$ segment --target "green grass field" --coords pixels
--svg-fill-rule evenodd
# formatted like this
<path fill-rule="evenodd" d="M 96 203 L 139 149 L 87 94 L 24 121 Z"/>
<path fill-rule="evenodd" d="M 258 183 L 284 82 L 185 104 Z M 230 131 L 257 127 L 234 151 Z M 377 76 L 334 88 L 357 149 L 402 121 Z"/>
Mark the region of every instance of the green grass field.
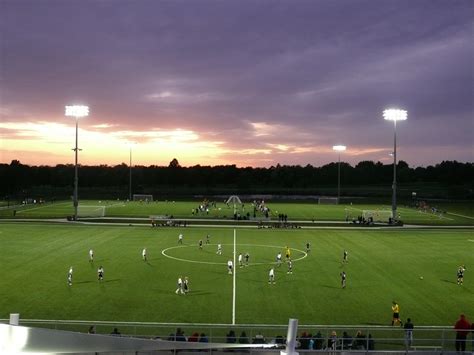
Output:
<path fill-rule="evenodd" d="M 173 216 L 177 218 L 218 218 L 231 219 L 234 211 L 232 206 L 228 206 L 221 202 L 214 208 L 210 208 L 209 213 L 203 213 L 193 214 L 191 211 L 199 206 L 199 202 L 165 201 L 155 201 L 150 203 L 118 201 L 96 201 L 89 200 L 80 202 L 80 209 L 86 210 L 91 214 L 100 215 L 101 211 L 105 210 L 105 217 L 126 217 Z M 271 210 L 271 219 L 278 220 L 278 214 L 287 214 L 289 221 L 344 221 L 347 216 L 357 218 L 365 210 L 391 211 L 391 206 L 376 204 L 360 204 L 320 205 L 316 203 L 292 203 L 268 202 L 268 206 Z M 468 202 L 462 203 L 440 204 L 439 208 L 448 212 L 441 214 L 426 213 L 402 205 L 398 205 L 398 212 L 405 224 L 442 225 L 474 225 L 474 204 Z M 74 213 L 70 200 L 40 205 L 29 205 L 16 208 L 16 218 L 63 218 Z M 251 203 L 245 203 L 243 208 L 238 211 L 243 216 L 248 213 L 253 217 L 253 208 Z M 12 217 L 13 209 L 0 210 L 0 217 Z M 257 219 L 264 216 L 257 211 Z"/>
<path fill-rule="evenodd" d="M 289 318 L 298 318 L 301 324 L 346 324 L 389 325 L 391 320 L 391 301 L 398 300 L 402 318 L 411 317 L 419 325 L 451 325 L 461 312 L 474 316 L 474 238 L 472 229 L 434 230 L 318 229 L 282 230 L 236 229 L 235 252 L 250 253 L 250 266 L 236 269 L 234 289 L 234 276 L 227 273 L 226 262 L 234 259 L 234 228 L 151 228 L 147 226 L 115 226 L 32 223 L 1 223 L 0 228 L 0 271 L 0 318 L 7 318 L 9 313 L 18 312 L 25 319 L 56 319 L 158 322 L 232 323 L 234 310 L 233 295 L 235 290 L 235 323 L 286 324 Z M 287 274 L 286 264 L 276 269 L 276 285 L 268 285 L 268 271 L 274 263 L 275 255 L 287 245 L 292 249 L 293 274 Z M 178 276 L 189 276 L 191 292 L 186 297 L 174 294 Z M 467 266 L 464 286 L 456 285 L 456 270 L 461 263 Z M 348 274 L 347 289 L 341 289 L 339 273 L 343 270 Z M 197 244 L 209 232 L 212 243 L 199 250 Z M 71 264 L 74 268 L 73 286 L 69 287 L 66 280 L 67 272 Z M 96 271 L 100 264 L 105 268 L 105 280 L 98 283 Z M 343 249 L 349 250 L 349 261 L 345 266 L 341 262 Z M 142 261 L 141 252 L 144 247 L 148 249 L 149 262 Z M 96 252 L 93 264 L 88 261 L 88 252 L 91 247 Z M 184 235 L 184 246 L 177 245 L 177 236 L 181 231 Z M 216 243 L 223 243 L 223 255 L 216 255 Z M 310 242 L 312 251 L 305 255 L 305 242 Z"/>

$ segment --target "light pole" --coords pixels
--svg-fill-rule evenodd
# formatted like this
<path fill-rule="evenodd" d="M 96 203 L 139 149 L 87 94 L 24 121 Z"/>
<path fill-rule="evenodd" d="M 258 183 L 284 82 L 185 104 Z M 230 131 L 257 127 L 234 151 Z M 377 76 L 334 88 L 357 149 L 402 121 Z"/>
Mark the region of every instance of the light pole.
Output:
<path fill-rule="evenodd" d="M 407 119 L 407 111 L 398 109 L 388 109 L 383 111 L 383 115 L 384 119 L 389 121 L 393 121 L 394 125 L 394 143 L 393 156 L 394 160 L 393 165 L 393 173 L 392 196 L 392 220 L 395 221 L 397 220 L 397 214 L 396 193 L 396 189 L 397 185 L 396 180 L 396 175 L 397 155 L 396 146 L 397 148 L 396 141 L 396 125 L 397 121 L 403 121 Z"/>
<path fill-rule="evenodd" d="M 78 214 L 78 149 L 78 122 L 79 118 L 88 116 L 89 112 L 89 106 L 72 105 L 74 106 L 65 106 L 65 116 L 70 117 L 75 117 L 76 122 L 75 141 L 75 148 L 73 149 L 75 152 L 75 166 L 74 187 L 73 203 L 74 209 L 74 220 L 77 220 Z"/>
<path fill-rule="evenodd" d="M 342 145 L 335 145 L 334 147 L 333 145 L 333 150 L 338 152 L 338 189 L 337 204 L 339 204 L 340 196 L 340 153 L 346 150 L 346 146 Z"/>
<path fill-rule="evenodd" d="M 129 181 L 129 201 L 132 201 L 132 149 L 133 143 L 129 143 Z"/>

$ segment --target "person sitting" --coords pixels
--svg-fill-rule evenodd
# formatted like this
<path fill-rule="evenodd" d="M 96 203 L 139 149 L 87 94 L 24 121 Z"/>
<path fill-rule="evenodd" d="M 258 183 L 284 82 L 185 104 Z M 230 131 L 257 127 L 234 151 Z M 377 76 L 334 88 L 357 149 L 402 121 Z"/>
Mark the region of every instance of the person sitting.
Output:
<path fill-rule="evenodd" d="M 364 335 L 363 335 L 361 331 L 358 331 L 356 334 L 355 340 L 353 342 L 353 349 L 360 350 L 365 350 L 366 348 L 366 339 Z"/>
<path fill-rule="evenodd" d="M 237 340 L 236 337 L 234 330 L 230 330 L 228 334 L 226 336 L 226 343 L 236 343 Z"/>
<path fill-rule="evenodd" d="M 348 350 L 352 349 L 353 343 L 353 339 L 348 333 L 344 331 L 343 334 L 342 341 L 342 345 L 343 349 Z"/>
<path fill-rule="evenodd" d="M 254 338 L 253 339 L 252 343 L 255 344 L 265 344 L 266 342 L 264 336 L 261 334 L 256 334 Z"/>
<path fill-rule="evenodd" d="M 198 342 L 199 338 L 199 333 L 195 332 L 188 338 L 188 342 Z"/>
<path fill-rule="evenodd" d="M 111 333 L 111 335 L 118 336 L 122 335 L 121 334 L 118 330 L 119 329 L 115 327 Z"/>
<path fill-rule="evenodd" d="M 247 336 L 245 331 L 242 331 L 242 332 L 238 340 L 239 344 L 249 344 L 249 338 Z"/>

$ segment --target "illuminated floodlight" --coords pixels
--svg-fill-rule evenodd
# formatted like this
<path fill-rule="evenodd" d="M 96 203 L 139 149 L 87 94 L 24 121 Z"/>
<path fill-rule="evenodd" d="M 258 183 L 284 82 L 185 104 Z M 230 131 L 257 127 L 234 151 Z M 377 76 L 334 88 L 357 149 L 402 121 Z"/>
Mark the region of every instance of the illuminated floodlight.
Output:
<path fill-rule="evenodd" d="M 343 145 L 334 145 L 333 148 L 334 151 L 340 151 L 338 152 L 345 151 L 347 147 Z"/>
<path fill-rule="evenodd" d="M 65 106 L 65 116 L 78 118 L 85 117 L 89 115 L 89 108 L 88 106 L 78 105 L 73 105 L 71 106 Z"/>
<path fill-rule="evenodd" d="M 407 120 L 407 112 L 406 110 L 394 109 L 388 109 L 383 111 L 383 116 L 385 120 L 394 121 L 400 121 Z"/>

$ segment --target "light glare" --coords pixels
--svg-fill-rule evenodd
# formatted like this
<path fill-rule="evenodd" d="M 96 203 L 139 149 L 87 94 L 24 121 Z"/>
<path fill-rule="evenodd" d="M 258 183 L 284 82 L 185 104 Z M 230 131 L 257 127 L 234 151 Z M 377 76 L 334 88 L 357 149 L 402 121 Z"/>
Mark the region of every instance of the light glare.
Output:
<path fill-rule="evenodd" d="M 334 145 L 333 148 L 334 151 L 344 151 L 346 150 L 346 146 L 342 145 Z"/>
<path fill-rule="evenodd" d="M 383 111 L 383 116 L 385 120 L 393 121 L 397 121 L 406 120 L 407 118 L 407 112 L 406 110 L 394 109 L 388 109 Z"/>
<path fill-rule="evenodd" d="M 89 107 L 87 106 L 77 105 L 73 105 L 71 106 L 65 106 L 65 116 L 69 116 L 73 117 L 78 118 L 84 117 L 89 115 Z"/>

